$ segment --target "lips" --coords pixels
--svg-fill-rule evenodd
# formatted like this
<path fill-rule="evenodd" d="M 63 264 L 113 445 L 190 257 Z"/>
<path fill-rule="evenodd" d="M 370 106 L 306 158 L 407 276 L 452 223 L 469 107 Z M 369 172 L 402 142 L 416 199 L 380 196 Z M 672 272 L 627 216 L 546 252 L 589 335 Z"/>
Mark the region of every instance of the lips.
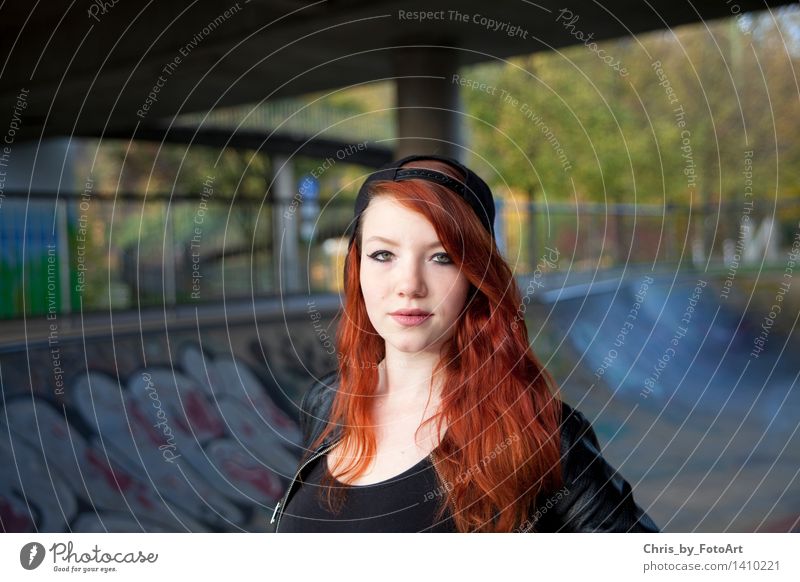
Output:
<path fill-rule="evenodd" d="M 390 315 L 418 316 L 430 315 L 430 312 L 421 309 L 415 308 L 409 309 L 401 309 L 391 313 Z"/>
<path fill-rule="evenodd" d="M 390 313 L 394 320 L 404 326 L 417 326 L 431 318 L 433 314 L 420 309 L 403 309 Z"/>

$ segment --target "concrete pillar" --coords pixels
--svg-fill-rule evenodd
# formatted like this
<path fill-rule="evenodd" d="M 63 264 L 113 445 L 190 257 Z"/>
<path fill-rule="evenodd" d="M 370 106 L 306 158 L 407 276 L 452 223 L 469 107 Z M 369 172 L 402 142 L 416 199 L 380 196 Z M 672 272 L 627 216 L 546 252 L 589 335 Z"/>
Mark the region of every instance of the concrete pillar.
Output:
<path fill-rule="evenodd" d="M 398 50 L 393 54 L 394 60 L 393 67 L 396 78 L 397 138 L 396 154 L 398 158 L 416 153 L 441 154 L 463 161 L 464 153 L 460 146 L 464 144 L 462 128 L 463 118 L 460 114 L 459 84 L 453 82 L 453 75 L 458 73 L 458 55 L 454 50 L 412 47 Z"/>
<path fill-rule="evenodd" d="M 282 294 L 300 292 L 300 263 L 298 239 L 299 235 L 299 222 L 301 218 L 299 210 L 299 194 L 295 182 L 293 161 L 284 155 L 275 155 L 272 163 L 274 178 L 272 191 L 274 196 L 273 217 L 273 255 L 275 280 L 277 287 L 276 291 Z M 294 198 L 298 193 L 298 200 Z"/>

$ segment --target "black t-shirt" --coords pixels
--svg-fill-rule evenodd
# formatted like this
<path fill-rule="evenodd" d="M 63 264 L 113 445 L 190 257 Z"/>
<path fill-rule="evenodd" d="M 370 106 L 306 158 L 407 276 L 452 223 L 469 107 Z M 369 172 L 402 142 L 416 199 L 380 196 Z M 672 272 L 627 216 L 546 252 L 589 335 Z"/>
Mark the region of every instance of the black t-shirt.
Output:
<path fill-rule="evenodd" d="M 456 532 L 455 527 L 448 511 L 439 521 L 435 521 L 436 515 L 446 493 L 439 483 L 430 458 L 426 457 L 413 466 L 398 475 L 377 483 L 365 485 L 347 485 L 337 481 L 338 485 L 346 489 L 345 503 L 337 514 L 329 512 L 325 498 L 327 493 L 320 484 L 323 471 L 327 472 L 327 455 L 322 455 L 313 462 L 307 477 L 289 501 L 280 522 L 280 532 Z"/>

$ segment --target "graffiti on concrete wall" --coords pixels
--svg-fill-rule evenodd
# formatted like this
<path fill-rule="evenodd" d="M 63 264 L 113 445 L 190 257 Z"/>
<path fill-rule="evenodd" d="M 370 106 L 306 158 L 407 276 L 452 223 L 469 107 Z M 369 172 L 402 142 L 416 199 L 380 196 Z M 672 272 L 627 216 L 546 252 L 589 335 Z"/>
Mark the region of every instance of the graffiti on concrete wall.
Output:
<path fill-rule="evenodd" d="M 62 396 L 56 397 L 48 372 L 47 347 L 3 355 L 0 361 L 3 401 L 0 410 L 0 456 L 4 468 L 0 476 L 0 516 L 4 531 L 149 531 L 265 531 L 270 512 L 296 467 L 301 445 L 295 404 L 314 374 L 329 366 L 313 335 L 293 334 L 291 343 L 273 332 L 254 334 L 228 328 L 209 331 L 199 342 L 197 333 L 179 338 L 154 335 L 141 342 L 138 335 L 112 342 L 108 337 L 88 345 L 85 354 L 81 342 L 64 347 L 63 366 L 71 370 Z"/>

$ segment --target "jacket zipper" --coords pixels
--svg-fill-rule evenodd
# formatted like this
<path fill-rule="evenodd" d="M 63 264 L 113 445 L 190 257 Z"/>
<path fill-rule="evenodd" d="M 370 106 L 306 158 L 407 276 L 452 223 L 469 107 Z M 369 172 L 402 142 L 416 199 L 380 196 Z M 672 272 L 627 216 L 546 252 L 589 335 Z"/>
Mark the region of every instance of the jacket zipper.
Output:
<path fill-rule="evenodd" d="M 341 439 L 341 437 L 327 446 L 320 449 L 311 457 L 304 462 L 297 470 L 286 492 L 280 502 L 277 503 L 273 512 L 270 524 L 274 523 L 277 515 L 277 524 L 276 522 L 274 533 L 277 533 L 285 506 L 289 495 L 295 483 L 297 478 L 305 467 L 314 460 L 333 448 Z M 279 511 L 282 506 L 283 508 Z"/>

